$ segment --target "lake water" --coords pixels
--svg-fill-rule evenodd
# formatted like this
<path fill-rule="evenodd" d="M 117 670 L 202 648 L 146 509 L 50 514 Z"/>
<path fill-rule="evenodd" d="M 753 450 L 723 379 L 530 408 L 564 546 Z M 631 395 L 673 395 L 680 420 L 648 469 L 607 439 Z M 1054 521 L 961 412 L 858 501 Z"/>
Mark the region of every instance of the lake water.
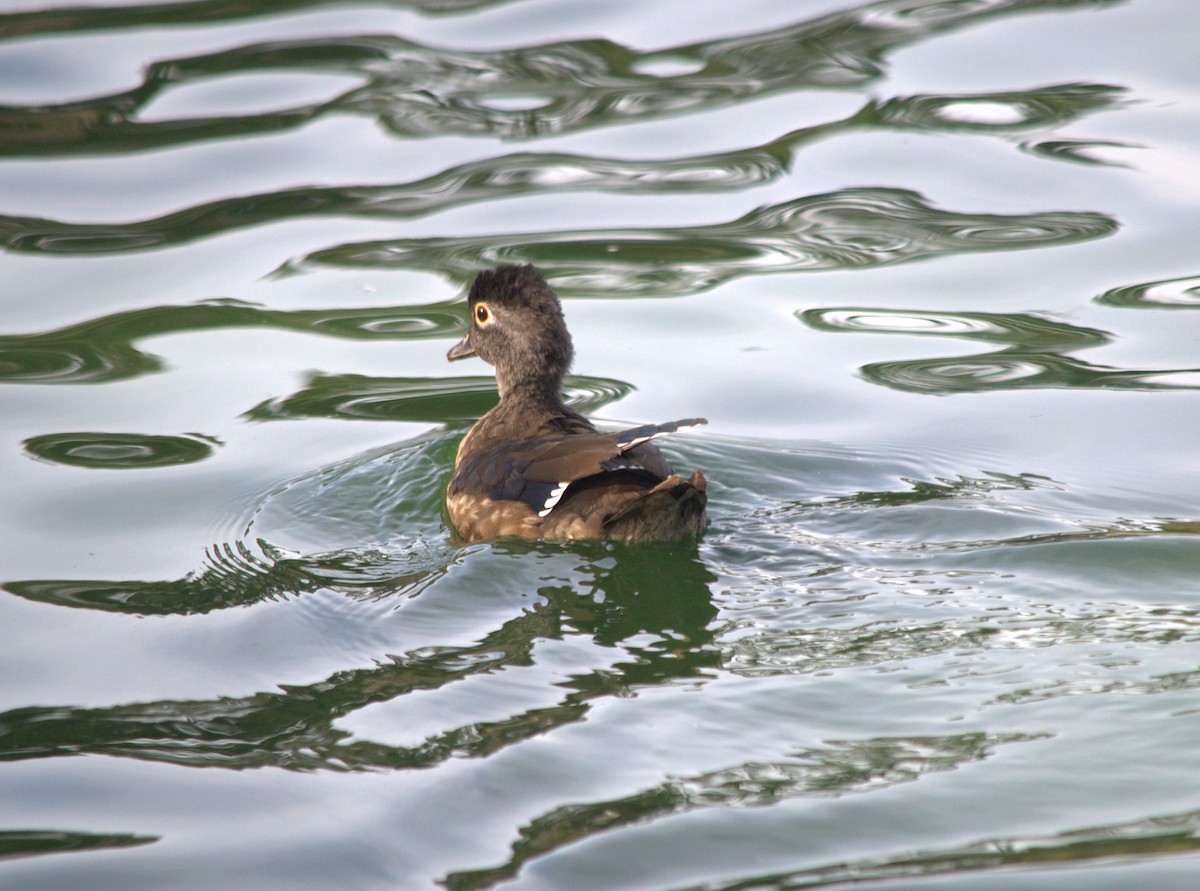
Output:
<path fill-rule="evenodd" d="M 421 889 L 972 889 L 1186 889 L 1200 884 L 1200 458 L 1200 55 L 1200 7 L 1188 0 L 943 0 L 576 3 L 571 0 L 195 0 L 153 3 L 10 0 L 0 14 L 0 413 L 0 887 L 33 891 Z M 635 546 L 452 543 L 441 506 L 458 439 L 496 399 L 488 366 L 444 361 L 465 326 L 464 289 L 479 268 L 534 261 L 561 294 L 578 349 L 569 398 L 605 427 L 705 415 L 711 422 L 664 445 L 677 468 L 709 477 L 711 527 L 699 543 Z"/>

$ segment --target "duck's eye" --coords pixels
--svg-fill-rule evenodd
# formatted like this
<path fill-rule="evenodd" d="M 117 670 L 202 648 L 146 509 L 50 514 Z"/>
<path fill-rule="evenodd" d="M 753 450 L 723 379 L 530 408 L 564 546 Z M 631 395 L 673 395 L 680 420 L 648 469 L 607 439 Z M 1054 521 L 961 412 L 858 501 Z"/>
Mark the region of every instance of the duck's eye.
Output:
<path fill-rule="evenodd" d="M 477 304 L 475 311 L 475 317 L 477 322 L 481 325 L 486 324 L 490 318 L 489 310 L 485 304 Z"/>

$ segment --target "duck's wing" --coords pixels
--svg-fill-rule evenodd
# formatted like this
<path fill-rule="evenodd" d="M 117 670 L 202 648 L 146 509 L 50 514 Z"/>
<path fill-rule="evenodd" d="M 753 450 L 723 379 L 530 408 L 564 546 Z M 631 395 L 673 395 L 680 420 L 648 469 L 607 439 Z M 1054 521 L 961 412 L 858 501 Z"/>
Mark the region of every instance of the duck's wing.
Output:
<path fill-rule="evenodd" d="M 651 485 L 670 477 L 673 471 L 656 447 L 648 444 L 653 439 L 706 423 L 706 419 L 685 419 L 668 423 L 645 425 L 613 433 L 586 433 L 551 439 L 540 439 L 501 446 L 467 458 L 458 469 L 451 484 L 451 492 L 475 493 L 492 499 L 522 502 L 543 518 L 561 501 L 572 483 L 606 473 L 620 473 L 645 476 Z"/>

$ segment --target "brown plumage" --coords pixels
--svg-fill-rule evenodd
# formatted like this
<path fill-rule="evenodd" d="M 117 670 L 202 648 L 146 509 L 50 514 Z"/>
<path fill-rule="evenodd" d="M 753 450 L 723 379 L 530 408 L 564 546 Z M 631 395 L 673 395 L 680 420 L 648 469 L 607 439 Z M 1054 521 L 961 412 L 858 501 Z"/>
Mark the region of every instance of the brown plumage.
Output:
<path fill-rule="evenodd" d="M 446 500 L 450 520 L 462 540 L 475 541 L 507 536 L 548 539 L 670 540 L 698 536 L 706 526 L 706 478 L 698 471 L 685 481 L 678 476 L 650 439 L 707 422 L 698 418 L 604 434 L 562 402 L 561 386 L 574 354 L 558 298 L 533 266 L 499 268 L 478 274 L 469 294 L 470 328 L 466 337 L 446 354 L 450 361 L 476 355 L 494 365 L 501 402 L 477 422 L 460 445 Z"/>

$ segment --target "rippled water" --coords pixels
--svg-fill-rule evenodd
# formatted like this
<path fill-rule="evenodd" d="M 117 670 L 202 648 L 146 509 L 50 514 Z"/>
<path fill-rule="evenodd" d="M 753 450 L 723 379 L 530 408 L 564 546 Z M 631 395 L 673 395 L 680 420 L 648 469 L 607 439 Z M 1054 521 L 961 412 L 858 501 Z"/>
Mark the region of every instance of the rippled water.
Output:
<path fill-rule="evenodd" d="M 945 0 L 588 4 L 557 0 L 206 0 L 97 4 L 19 0 L 0 12 L 0 472 L 5 535 L 0 540 L 0 886 L 24 889 L 805 889 L 1184 889 L 1200 876 L 1200 800 L 1193 788 L 1200 714 L 1199 402 L 1197 206 L 1196 10 L 1183 0 Z M 497 398 L 488 368 L 444 362 L 465 327 L 463 291 L 477 270 L 499 262 L 536 262 L 563 296 L 578 355 L 567 398 L 606 425 L 706 415 L 711 424 L 667 442 L 674 463 L 709 476 L 711 528 L 699 544 L 454 544 L 441 505 L 459 437 Z"/>

